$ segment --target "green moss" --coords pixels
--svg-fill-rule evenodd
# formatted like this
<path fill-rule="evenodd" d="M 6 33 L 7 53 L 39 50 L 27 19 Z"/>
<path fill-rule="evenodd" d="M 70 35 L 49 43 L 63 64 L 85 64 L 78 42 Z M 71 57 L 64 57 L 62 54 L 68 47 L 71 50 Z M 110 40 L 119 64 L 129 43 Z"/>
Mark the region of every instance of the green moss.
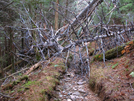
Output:
<path fill-rule="evenodd" d="M 20 83 L 20 82 L 24 80 L 28 81 L 28 77 L 29 76 L 25 75 L 24 76 L 15 81 L 13 81 L 13 82 L 9 84 L 9 88 L 7 84 L 7 89 L 10 89 L 14 87 L 14 85 L 16 85 Z M 5 88 L 6 88 L 6 87 L 5 86 Z"/>
<path fill-rule="evenodd" d="M 45 94 L 47 90 L 46 89 L 42 89 L 40 92 L 41 94 Z"/>
<path fill-rule="evenodd" d="M 108 63 L 108 66 L 111 66 L 111 63 Z"/>
<path fill-rule="evenodd" d="M 119 46 L 117 47 L 107 51 L 105 54 L 106 59 L 113 59 L 113 58 L 117 57 L 117 53 L 118 55 L 122 55 L 121 52 L 124 48 L 124 46 Z"/>
<path fill-rule="evenodd" d="M 66 65 L 62 62 L 60 63 L 57 64 L 59 65 Z"/>
<path fill-rule="evenodd" d="M 27 87 L 28 87 L 34 84 L 36 84 L 36 81 L 28 81 L 27 83 L 22 86 Z"/>
<path fill-rule="evenodd" d="M 62 65 L 60 66 L 63 71 L 67 68 L 65 65 Z"/>
<path fill-rule="evenodd" d="M 53 77 L 49 76 L 44 77 L 49 81 L 53 79 Z"/>
<path fill-rule="evenodd" d="M 94 51 L 93 47 L 90 51 L 89 49 L 89 56 L 92 56 L 94 52 Z"/>
<path fill-rule="evenodd" d="M 17 80 L 21 81 L 24 80 L 28 80 L 30 78 L 26 75 L 23 76 Z"/>
<path fill-rule="evenodd" d="M 51 74 L 52 72 L 53 76 L 51 77 L 58 78 L 60 75 L 60 73 L 54 71 L 50 71 Z"/>
<path fill-rule="evenodd" d="M 43 73 L 47 73 L 47 71 L 45 70 L 43 70 Z"/>
<path fill-rule="evenodd" d="M 29 76 L 25 75 L 24 76 L 15 81 L 14 80 L 12 84 L 14 85 L 18 85 L 17 84 L 24 80 L 28 81 L 28 77 Z"/>
<path fill-rule="evenodd" d="M 23 88 L 19 89 L 18 88 L 18 92 L 21 92 L 25 89 Z"/>
<path fill-rule="evenodd" d="M 38 53 L 36 56 L 37 61 L 38 60 L 42 59 L 41 58 L 41 57 Z"/>
<path fill-rule="evenodd" d="M 134 88 L 134 83 L 132 83 L 132 87 Z"/>
<path fill-rule="evenodd" d="M 129 71 L 128 67 L 126 70 L 127 71 Z"/>
<path fill-rule="evenodd" d="M 59 83 L 59 80 L 51 76 L 47 76 L 45 77 L 49 82 L 54 83 Z"/>
<path fill-rule="evenodd" d="M 94 92 L 96 81 L 94 78 L 90 77 L 89 82 L 89 86 Z"/>
<path fill-rule="evenodd" d="M 103 59 L 103 55 L 101 54 L 96 55 L 94 56 L 94 60 L 97 60 L 102 61 Z"/>
<path fill-rule="evenodd" d="M 45 94 L 43 94 L 43 97 L 41 97 L 40 96 L 39 101 L 48 101 L 48 96 Z"/>
<path fill-rule="evenodd" d="M 13 81 L 13 85 L 16 85 L 22 81 L 18 80 L 17 81 Z"/>
<path fill-rule="evenodd" d="M 19 90 L 18 88 L 18 92 L 24 92 L 29 89 L 29 86 L 25 87 L 21 87 Z"/>
<path fill-rule="evenodd" d="M 122 55 L 121 52 L 124 48 L 124 46 L 119 46 L 117 47 L 116 47 L 107 51 L 106 50 L 105 57 L 105 58 L 109 60 L 114 58 L 117 57 L 117 53 L 119 56 Z M 94 60 L 102 61 L 103 59 L 103 54 L 98 54 L 100 55 L 95 55 L 94 58 Z"/>
<path fill-rule="evenodd" d="M 18 89 L 18 92 L 24 92 L 25 90 L 24 86 L 23 88 Z"/>
<path fill-rule="evenodd" d="M 53 90 L 53 86 L 49 86 L 48 89 L 50 92 Z"/>

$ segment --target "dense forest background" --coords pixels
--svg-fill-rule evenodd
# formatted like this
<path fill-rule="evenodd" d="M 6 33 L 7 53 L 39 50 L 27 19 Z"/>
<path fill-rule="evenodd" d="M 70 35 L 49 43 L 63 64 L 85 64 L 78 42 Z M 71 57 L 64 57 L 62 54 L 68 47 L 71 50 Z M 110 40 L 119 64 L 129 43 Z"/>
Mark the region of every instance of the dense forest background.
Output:
<path fill-rule="evenodd" d="M 134 0 L 0 0 L 0 86 L 1 84 L 0 98 L 12 98 L 7 94 L 11 95 L 13 94 L 11 90 L 6 94 L 4 95 L 6 88 L 11 89 L 18 84 L 26 79 L 25 83 L 27 83 L 27 79 L 31 72 L 39 68 L 40 72 L 46 67 L 48 73 L 51 65 L 56 68 L 59 64 L 65 65 L 65 73 L 70 66 L 79 71 L 83 75 L 87 75 L 92 80 L 92 76 L 99 78 L 103 75 L 97 77 L 97 68 L 93 69 L 95 63 L 93 62 L 103 61 L 103 63 L 101 62 L 102 67 L 107 67 L 107 62 L 112 61 L 117 61 L 111 59 L 120 57 L 130 52 L 130 56 L 133 56 L 132 50 L 134 47 L 133 43 L 134 37 Z M 126 76 L 130 81 L 130 75 L 134 76 L 133 68 L 134 67 L 130 68 L 133 63 L 134 62 L 128 59 L 127 63 L 130 63 L 128 67 L 126 65 L 125 70 Z M 113 64 L 112 69 L 116 68 L 120 62 L 118 59 L 118 63 Z M 19 79 L 19 81 L 16 81 L 17 76 L 21 76 L 24 75 L 24 78 Z M 133 88 L 134 82 L 129 83 L 131 87 L 129 88 Z M 57 73 L 62 69 L 54 69 Z M 99 71 L 107 70 L 107 68 L 104 68 Z M 4 86 L 9 83 L 13 85 Z M 38 75 L 37 79 L 43 75 Z M 52 76 L 55 76 L 55 73 L 52 73 Z M 109 71 L 106 71 L 108 75 Z M 4 93 L 1 93 L 2 89 Z M 32 76 L 30 79 L 33 80 Z M 44 86 L 39 85 L 43 88 Z M 49 76 L 48 74 L 43 74 Z M 47 66 L 50 66 L 48 69 Z"/>
<path fill-rule="evenodd" d="M 1 69 L 0 74 L 5 75 L 4 71 L 11 68 L 12 72 L 14 72 L 18 70 L 27 65 L 30 65 L 42 59 L 45 59 L 45 56 L 41 56 L 39 55 L 43 53 L 38 52 L 40 51 L 37 46 L 35 49 L 30 48 L 32 47 L 37 43 L 35 42 L 39 42 L 39 38 L 46 32 L 52 28 L 55 29 L 52 31 L 55 31 L 64 26 L 74 19 L 75 19 L 75 16 L 79 14 L 91 1 L 92 0 L 83 0 L 85 1 L 77 0 L 76 1 L 70 0 L 56 0 L 58 1 L 52 0 L 1 0 L 0 3 L 0 59 L 1 63 L 0 65 Z M 107 25 L 110 24 L 122 24 L 126 25 L 128 24 L 132 24 L 134 15 L 133 6 L 134 1 L 132 0 L 104 0 L 104 3 L 103 3 L 99 6 L 95 12 L 97 12 L 97 13 L 94 17 L 92 22 L 91 25 L 96 25 L 101 22 Z M 56 7 L 55 3 L 59 4 L 61 6 Z M 44 29 L 46 30 L 42 33 L 40 29 Z M 27 59 L 26 56 L 28 53 L 31 57 L 27 56 Z M 109 12 L 112 8 L 114 11 Z M 32 37 L 34 39 L 31 39 L 31 35 Z M 34 55 L 32 57 L 32 54 L 36 54 Z M 36 29 L 37 27 L 37 30 L 33 30 Z M 109 16 L 104 16 L 107 15 Z M 45 35 L 44 38 L 46 37 Z"/>
<path fill-rule="evenodd" d="M 56 30 L 67 23 L 64 18 L 60 16 L 58 18 L 56 14 L 56 12 L 51 8 L 53 7 L 55 8 L 54 2 L 56 2 L 57 1 L 47 0 L 21 0 L 23 1 L 17 0 L 4 0 L 0 1 L 0 31 L 1 29 L 0 34 L 0 52 L 1 70 L 3 71 L 4 68 L 10 65 L 14 71 L 18 70 L 20 67 L 21 66 L 25 66 L 26 65 L 21 65 L 26 63 L 23 62 L 20 66 L 16 66 L 14 65 L 18 64 L 23 61 L 18 61 L 21 59 L 23 60 L 28 62 L 28 60 L 25 60 L 23 55 L 22 57 L 17 56 L 17 54 L 20 55 L 21 53 L 28 52 L 29 48 L 30 48 L 29 43 L 26 42 L 28 41 L 32 41 L 32 40 L 28 38 L 27 33 L 28 35 L 27 27 L 31 32 L 35 42 L 36 41 L 38 40 L 38 36 L 36 33 L 36 31 L 32 31 L 31 29 L 37 28 L 37 26 L 43 29 L 47 28 L 51 28 L 51 26 Z M 58 0 L 57 3 L 62 5 L 63 6 L 68 8 L 71 10 L 76 11 L 77 3 L 79 2 L 75 1 L 67 0 L 66 1 L 62 0 Z M 40 60 L 40 56 L 36 55 L 35 59 L 34 57 L 32 58 L 34 62 L 36 62 Z M 65 9 L 61 11 L 63 12 L 65 17 L 66 16 L 70 17 L 72 16 L 66 13 L 68 13 Z M 80 8 L 78 8 L 76 13 L 77 15 L 79 11 L 77 11 L 82 9 Z M 86 5 L 86 1 L 85 4 L 81 4 L 83 5 L 81 6 Z M 36 51 L 38 55 L 38 50 L 36 50 Z M 32 54 L 32 51 L 31 53 L 28 54 Z"/>
<path fill-rule="evenodd" d="M 77 17 L 82 11 L 86 7 L 93 1 L 97 3 L 97 0 L 60 0 L 1 0 L 0 3 L 0 62 L 1 60 L 0 69 L 0 74 L 2 78 L 8 75 L 8 72 L 13 73 L 23 68 L 25 68 L 36 63 L 41 60 L 47 60 L 60 50 L 59 47 L 57 48 L 52 45 L 48 45 L 49 44 L 48 39 L 52 39 L 53 35 L 49 33 L 59 33 L 59 28 L 61 33 L 66 30 L 67 24 L 71 24 L 76 18 L 77 22 L 81 22 L 77 28 L 72 28 L 73 31 L 69 33 L 74 33 L 76 34 L 71 36 L 73 41 L 77 40 L 82 39 L 81 35 L 82 29 L 85 34 L 84 30 L 84 26 L 88 26 L 89 31 L 85 33 L 89 33 L 91 34 L 83 37 L 89 37 L 91 38 L 97 35 L 101 35 L 106 32 L 101 28 L 95 26 L 104 25 L 106 26 L 111 25 L 115 25 L 120 26 L 110 29 L 110 30 L 118 32 L 119 31 L 126 30 L 131 27 L 129 31 L 133 31 L 133 27 L 134 5 L 133 7 L 134 1 L 132 0 L 100 0 L 96 7 L 95 6 L 93 10 L 92 15 L 87 16 L 87 20 L 83 23 Z M 63 40 L 59 40 L 57 43 L 63 47 L 69 44 L 70 39 L 68 35 L 66 36 L 69 38 L 64 37 L 65 43 Z M 117 43 L 114 47 L 122 44 L 122 42 Z M 102 54 L 104 51 L 102 48 Z M 86 25 L 87 21 L 89 24 Z M 126 41 L 126 39 L 122 39 Z M 47 45 L 46 47 L 43 46 Z"/>

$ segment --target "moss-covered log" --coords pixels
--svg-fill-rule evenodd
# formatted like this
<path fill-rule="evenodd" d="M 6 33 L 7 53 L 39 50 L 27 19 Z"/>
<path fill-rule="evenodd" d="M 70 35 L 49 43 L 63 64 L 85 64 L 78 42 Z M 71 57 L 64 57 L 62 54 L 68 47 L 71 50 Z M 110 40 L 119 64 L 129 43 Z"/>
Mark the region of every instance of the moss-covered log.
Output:
<path fill-rule="evenodd" d="M 121 56 L 126 53 L 130 52 L 131 49 L 134 49 L 134 40 L 132 41 L 131 41 L 127 43 L 124 45 L 116 47 L 107 51 L 106 50 L 105 57 L 108 61 L 109 60 L 117 57 L 117 56 Z M 94 56 L 94 61 L 98 60 L 96 61 L 102 61 L 103 59 L 103 54 L 99 54 Z"/>

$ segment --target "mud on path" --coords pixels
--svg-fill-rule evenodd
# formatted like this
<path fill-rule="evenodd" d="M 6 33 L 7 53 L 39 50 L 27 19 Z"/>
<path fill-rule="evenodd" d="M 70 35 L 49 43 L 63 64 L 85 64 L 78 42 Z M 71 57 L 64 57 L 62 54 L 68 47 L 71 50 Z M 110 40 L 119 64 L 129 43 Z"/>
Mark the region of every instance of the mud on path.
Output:
<path fill-rule="evenodd" d="M 64 74 L 61 80 L 60 79 L 60 84 L 57 86 L 55 91 L 54 92 L 55 98 L 53 98 L 53 100 L 58 101 L 101 101 L 97 95 L 98 94 L 93 93 L 89 88 L 89 82 L 87 77 L 85 76 L 80 75 L 76 73 L 74 69 L 70 68 L 69 69 L 65 75 Z"/>

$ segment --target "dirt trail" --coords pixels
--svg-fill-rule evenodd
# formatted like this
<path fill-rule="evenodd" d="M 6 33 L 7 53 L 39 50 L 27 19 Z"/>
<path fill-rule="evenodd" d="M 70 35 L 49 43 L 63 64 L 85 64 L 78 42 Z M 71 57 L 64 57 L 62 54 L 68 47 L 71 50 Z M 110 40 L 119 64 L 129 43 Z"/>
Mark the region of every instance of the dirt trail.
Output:
<path fill-rule="evenodd" d="M 75 69 L 74 71 L 71 67 L 68 71 L 63 77 L 60 81 L 60 84 L 56 87 L 56 91 L 54 92 L 56 97 L 55 99 L 54 97 L 54 100 L 59 101 L 102 101 L 99 99 L 100 98 L 96 96 L 98 95 L 94 93 L 89 89 L 88 84 L 88 78 L 85 76 L 81 76 L 75 73 Z"/>

